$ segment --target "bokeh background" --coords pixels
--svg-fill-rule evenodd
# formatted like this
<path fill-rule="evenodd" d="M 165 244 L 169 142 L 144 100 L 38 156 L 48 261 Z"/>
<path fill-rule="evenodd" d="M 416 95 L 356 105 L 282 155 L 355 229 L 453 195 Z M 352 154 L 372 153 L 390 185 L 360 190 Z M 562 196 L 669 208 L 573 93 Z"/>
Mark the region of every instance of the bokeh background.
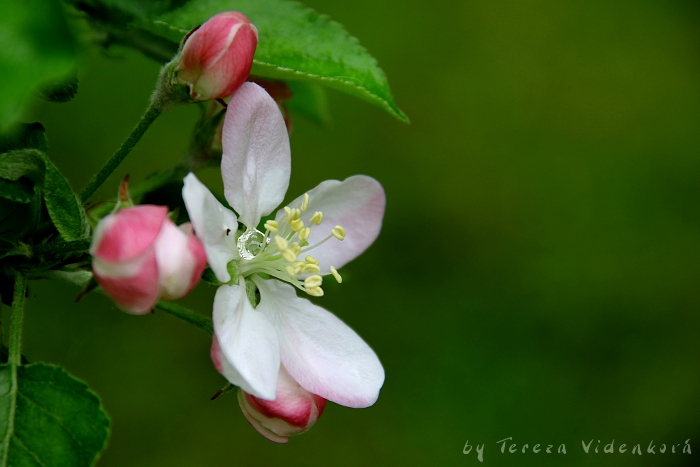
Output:
<path fill-rule="evenodd" d="M 335 92 L 328 92 L 332 121 L 324 127 L 297 117 L 292 138 L 293 170 L 289 200 L 323 180 L 363 173 L 379 179 L 386 189 L 388 201 L 383 233 L 369 251 L 344 269 L 345 283 L 328 289 L 322 303 L 350 325 L 376 350 L 386 368 L 387 380 L 376 406 L 358 411 L 330 404 L 315 428 L 282 447 L 268 442 L 245 422 L 232 392 L 211 403 L 208 398 L 226 383 L 209 361 L 209 337 L 163 312 L 141 317 L 124 315 L 99 293 L 73 304 L 78 288 L 51 282 L 31 283 L 26 318 L 26 357 L 61 364 L 99 393 L 113 422 L 109 446 L 97 465 L 104 467 L 251 465 L 330 466 L 383 465 L 477 465 L 475 451 L 463 455 L 464 443 L 485 444 L 484 465 L 614 465 L 618 466 L 697 465 L 700 443 L 700 10 L 695 2 L 678 0 L 530 0 L 522 2 L 494 0 L 419 2 L 415 0 L 306 0 L 306 4 L 344 24 L 377 58 L 388 75 L 398 105 L 411 117 L 411 125 L 402 124 L 369 104 Z M 159 65 L 133 51 L 115 48 L 104 54 L 94 50 L 84 52 L 78 97 L 68 104 L 37 103 L 27 116 L 46 125 L 51 157 L 78 190 L 122 142 L 145 108 Z M 112 196 L 123 173 L 130 173 L 134 182 L 175 163 L 185 151 L 198 110 L 191 107 L 174 109 L 159 120 L 98 195 Z M 517 444 L 566 444 L 567 454 L 500 453 L 499 440 L 509 437 Z M 183 303 L 203 314 L 210 314 L 214 288 L 203 283 Z M 626 454 L 584 454 L 580 442 L 593 440 L 628 444 Z M 658 453 L 659 444 L 682 444 L 689 438 L 693 454 Z M 221 191 L 220 173 L 206 168 L 200 175 L 209 186 Z M 641 456 L 629 452 L 637 442 L 644 448 Z M 651 440 L 658 446 L 654 456 L 645 451 Z"/>

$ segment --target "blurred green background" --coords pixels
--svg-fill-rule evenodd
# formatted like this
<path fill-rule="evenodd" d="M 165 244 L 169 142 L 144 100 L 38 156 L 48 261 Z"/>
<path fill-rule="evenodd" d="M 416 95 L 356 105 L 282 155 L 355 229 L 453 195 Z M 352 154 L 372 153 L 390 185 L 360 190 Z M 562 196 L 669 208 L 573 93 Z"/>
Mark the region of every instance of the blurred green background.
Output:
<path fill-rule="evenodd" d="M 560 0 L 419 2 L 414 0 L 305 1 L 344 25 L 376 56 L 389 77 L 396 101 L 413 121 L 407 126 L 364 102 L 329 91 L 333 122 L 323 127 L 297 117 L 292 138 L 293 169 L 289 200 L 324 180 L 364 173 L 379 179 L 387 191 L 387 209 L 382 235 L 366 254 L 344 268 L 344 285 L 329 289 L 321 302 L 356 330 L 378 353 L 388 376 L 377 405 L 359 411 L 330 404 L 313 430 L 282 447 L 265 440 L 245 422 L 233 393 L 210 403 L 209 397 L 226 383 L 209 362 L 209 337 L 164 313 L 139 317 L 122 314 L 104 297 L 95 293 L 74 305 L 78 289 L 57 282 L 30 283 L 25 336 L 27 358 L 61 364 L 99 393 L 113 421 L 110 443 L 98 466 L 306 465 L 311 466 L 399 465 L 478 465 L 475 453 L 463 454 L 464 443 L 485 444 L 484 465 L 696 465 L 700 450 L 700 86 L 700 11 L 695 2 L 675 0 L 565 1 Z M 45 124 L 52 158 L 78 191 L 121 143 L 146 107 L 159 64 L 123 48 L 108 52 L 84 52 L 78 97 L 67 104 L 37 103 L 26 117 Z M 98 195 L 112 196 L 123 173 L 137 181 L 176 162 L 185 151 L 198 111 L 192 106 L 173 110 L 160 118 Z M 501 453 L 497 441 L 509 437 L 517 444 L 566 444 L 567 454 Z M 182 303 L 204 314 L 210 314 L 214 288 L 203 284 Z M 592 440 L 629 445 L 625 454 L 584 454 L 580 442 Z M 694 454 L 659 454 L 659 444 L 682 444 L 689 438 Z M 209 168 L 199 175 L 210 187 L 221 190 L 220 174 Z M 645 452 L 651 440 L 658 446 L 655 456 Z M 644 450 L 640 457 L 629 452 L 639 442 Z"/>

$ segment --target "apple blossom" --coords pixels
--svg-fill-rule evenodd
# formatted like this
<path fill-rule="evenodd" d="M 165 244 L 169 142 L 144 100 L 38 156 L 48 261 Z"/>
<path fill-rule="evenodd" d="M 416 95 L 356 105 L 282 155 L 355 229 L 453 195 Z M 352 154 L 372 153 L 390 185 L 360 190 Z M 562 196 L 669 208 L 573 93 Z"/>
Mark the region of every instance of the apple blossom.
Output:
<path fill-rule="evenodd" d="M 203 242 L 210 266 L 222 285 L 217 291 L 214 302 L 213 320 L 215 335 L 211 353 L 217 369 L 231 382 L 255 398 L 274 402 L 277 394 L 281 364 L 302 389 L 322 398 L 350 407 L 367 407 L 375 402 L 384 380 L 384 371 L 374 351 L 349 327 L 328 311 L 295 294 L 295 288 L 314 296 L 322 296 L 323 275 L 330 274 L 340 280 L 337 270 L 365 250 L 378 236 L 385 207 L 385 196 L 381 185 L 370 177 L 359 175 L 341 181 L 325 181 L 277 212 L 276 217 L 265 222 L 264 233 L 256 229 L 262 217 L 271 213 L 282 201 L 288 188 L 291 165 L 289 141 L 283 118 L 274 100 L 260 86 L 245 82 L 229 103 L 223 127 L 222 174 L 226 199 L 239 215 L 224 207 L 192 173 L 184 179 L 183 197 L 195 230 Z M 261 296 L 256 307 L 254 293 L 256 288 Z"/>
<path fill-rule="evenodd" d="M 188 223 L 178 227 L 167 217 L 169 211 L 165 206 L 141 205 L 122 209 L 103 218 L 96 227 L 90 250 L 93 257 L 93 274 L 95 279 L 109 297 L 128 313 L 143 314 L 149 312 L 159 298 L 170 300 L 183 297 L 196 285 L 206 265 L 206 255 L 202 245 L 193 232 L 192 226 Z"/>
<path fill-rule="evenodd" d="M 188 85 L 192 101 L 202 101 L 223 98 L 232 95 L 248 77 L 252 66 L 252 62 L 258 39 L 257 28 L 241 13 L 229 11 L 217 14 L 188 34 L 183 43 L 175 69 L 175 82 Z"/>

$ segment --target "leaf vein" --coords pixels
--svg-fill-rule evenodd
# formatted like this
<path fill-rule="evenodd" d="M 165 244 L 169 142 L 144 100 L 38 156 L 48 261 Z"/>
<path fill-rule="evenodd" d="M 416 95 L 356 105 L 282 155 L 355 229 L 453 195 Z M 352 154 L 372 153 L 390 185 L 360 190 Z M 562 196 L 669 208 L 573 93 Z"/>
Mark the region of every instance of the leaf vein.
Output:
<path fill-rule="evenodd" d="M 47 409 L 43 407 L 27 396 L 20 391 L 18 391 L 18 395 L 24 398 L 35 406 L 55 419 L 58 424 L 74 441 L 82 450 L 84 447 L 75 436 L 70 429 L 63 424 L 63 419 L 57 415 Z"/>
<path fill-rule="evenodd" d="M 21 440 L 17 434 L 13 433 L 12 436 L 18 443 L 18 445 L 22 448 L 34 458 L 41 466 L 46 467 L 46 464 L 43 463 L 36 453 L 35 453 L 28 448 L 25 443 Z"/>

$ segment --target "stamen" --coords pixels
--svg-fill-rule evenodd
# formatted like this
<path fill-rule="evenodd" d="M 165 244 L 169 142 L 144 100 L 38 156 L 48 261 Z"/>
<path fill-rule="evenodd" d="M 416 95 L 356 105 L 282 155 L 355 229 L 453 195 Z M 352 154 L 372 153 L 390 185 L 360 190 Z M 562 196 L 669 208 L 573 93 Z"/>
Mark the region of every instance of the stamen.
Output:
<path fill-rule="evenodd" d="M 291 224 L 294 220 L 299 219 L 301 213 L 299 209 L 294 209 L 287 207 L 284 208 L 286 216 L 285 219 L 286 223 Z"/>
<path fill-rule="evenodd" d="M 307 192 L 303 195 L 303 199 L 301 205 L 300 210 L 303 214 L 308 208 L 309 200 L 309 196 Z"/>
<path fill-rule="evenodd" d="M 341 241 L 344 240 L 346 233 L 343 227 L 336 225 L 334 229 L 331 232 L 332 235 Z"/>
<path fill-rule="evenodd" d="M 323 278 L 319 275 L 313 275 L 308 277 L 304 280 L 304 284 L 306 288 L 313 288 L 320 287 L 322 284 Z"/>
<path fill-rule="evenodd" d="M 323 213 L 320 211 L 316 211 L 310 219 L 309 222 L 311 223 L 315 223 L 316 225 L 320 225 L 322 221 L 323 217 Z"/>
<path fill-rule="evenodd" d="M 316 287 L 312 288 L 307 288 L 305 289 L 306 293 L 312 296 L 319 297 L 323 296 L 324 294 L 323 290 L 319 287 Z"/>
<path fill-rule="evenodd" d="M 292 228 L 293 231 L 297 232 L 301 231 L 304 227 L 304 222 L 300 219 L 294 219 L 289 223 Z"/>
<path fill-rule="evenodd" d="M 297 255 L 290 249 L 289 248 L 281 251 L 283 258 L 287 261 L 291 263 L 295 261 L 297 259 Z"/>
<path fill-rule="evenodd" d="M 306 227 L 306 228 L 301 229 L 298 233 L 299 240 L 303 242 L 304 241 L 305 241 L 309 238 L 310 234 L 310 227 Z"/>
<path fill-rule="evenodd" d="M 320 273 L 320 267 L 316 264 L 305 264 L 302 272 L 306 272 L 318 274 Z"/>
<path fill-rule="evenodd" d="M 318 264 L 320 263 L 316 259 L 309 255 L 308 254 L 305 258 L 306 263 L 319 265 Z"/>
<path fill-rule="evenodd" d="M 289 246 L 289 249 L 293 252 L 295 256 L 298 256 L 301 252 L 301 246 L 296 241 Z"/>
<path fill-rule="evenodd" d="M 279 225 L 277 221 L 273 220 L 268 220 L 264 225 L 265 229 L 273 233 L 277 233 Z"/>
<path fill-rule="evenodd" d="M 287 271 L 290 276 L 294 277 L 297 274 L 292 266 L 286 266 L 285 270 Z"/>
<path fill-rule="evenodd" d="M 334 266 L 330 266 L 330 271 L 331 273 L 338 283 L 342 283 L 342 278 L 335 267 Z"/>
<path fill-rule="evenodd" d="M 298 262 L 293 263 L 292 267 L 293 267 L 295 274 L 300 274 L 304 271 L 306 264 L 303 262 L 298 261 Z"/>
<path fill-rule="evenodd" d="M 286 250 L 288 248 L 288 244 L 287 240 L 279 236 L 275 236 L 275 242 L 278 249 L 280 251 Z"/>

